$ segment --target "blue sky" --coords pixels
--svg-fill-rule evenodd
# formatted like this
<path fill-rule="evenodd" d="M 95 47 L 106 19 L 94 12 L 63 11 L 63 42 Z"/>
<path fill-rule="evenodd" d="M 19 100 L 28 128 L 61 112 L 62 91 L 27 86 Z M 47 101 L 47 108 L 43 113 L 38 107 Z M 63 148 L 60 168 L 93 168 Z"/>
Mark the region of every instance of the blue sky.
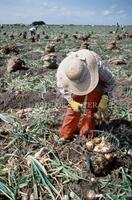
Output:
<path fill-rule="evenodd" d="M 21 23 L 25 23 L 27 24 L 33 22 L 31 21 L 40 20 L 44 21 L 48 24 L 98 24 L 109 25 L 116 24 L 117 20 L 121 25 L 132 25 L 132 0 L 0 0 L 0 24 Z"/>

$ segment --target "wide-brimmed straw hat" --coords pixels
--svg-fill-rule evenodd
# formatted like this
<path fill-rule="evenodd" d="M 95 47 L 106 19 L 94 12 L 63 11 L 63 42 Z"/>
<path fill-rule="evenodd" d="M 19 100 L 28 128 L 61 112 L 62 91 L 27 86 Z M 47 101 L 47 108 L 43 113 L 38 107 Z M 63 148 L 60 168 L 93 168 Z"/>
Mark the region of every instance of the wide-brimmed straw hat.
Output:
<path fill-rule="evenodd" d="M 76 52 L 73 52 L 66 57 L 60 64 L 57 71 L 57 85 L 59 88 L 63 88 L 76 95 L 85 95 L 91 92 L 97 85 L 99 80 L 98 67 L 96 59 L 94 52 L 84 49 L 83 49 Z"/>

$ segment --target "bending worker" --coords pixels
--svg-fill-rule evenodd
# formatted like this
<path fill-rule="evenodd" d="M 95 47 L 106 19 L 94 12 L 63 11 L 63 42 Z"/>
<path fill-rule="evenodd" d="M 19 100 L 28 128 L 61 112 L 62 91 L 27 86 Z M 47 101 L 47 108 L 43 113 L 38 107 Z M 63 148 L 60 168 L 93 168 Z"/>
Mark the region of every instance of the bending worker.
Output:
<path fill-rule="evenodd" d="M 37 28 L 35 27 L 33 27 L 29 29 L 30 31 L 31 36 L 35 36 L 37 31 Z"/>
<path fill-rule="evenodd" d="M 60 64 L 57 71 L 57 85 L 60 91 L 67 100 L 69 104 L 62 126 L 60 130 L 60 136 L 59 143 L 64 143 L 72 139 L 78 128 L 79 123 L 80 125 L 80 134 L 81 136 L 90 134 L 90 131 L 95 129 L 96 122 L 95 120 L 94 113 L 100 108 L 104 110 L 107 109 L 109 99 L 112 95 L 112 91 L 116 83 L 116 79 L 112 73 L 105 65 L 102 61 L 99 55 L 92 51 L 86 49 L 82 49 L 75 52 L 71 52 Z M 80 109 L 82 105 L 86 107 L 87 112 L 85 117 L 82 118 L 80 123 L 81 114 Z"/>

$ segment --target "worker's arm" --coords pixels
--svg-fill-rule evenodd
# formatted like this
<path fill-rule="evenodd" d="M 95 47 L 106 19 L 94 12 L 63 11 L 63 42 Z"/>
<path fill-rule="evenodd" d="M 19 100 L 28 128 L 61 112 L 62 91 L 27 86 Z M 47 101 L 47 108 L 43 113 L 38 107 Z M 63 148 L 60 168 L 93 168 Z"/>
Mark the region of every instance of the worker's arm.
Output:
<path fill-rule="evenodd" d="M 94 52 L 93 53 L 96 59 L 99 70 L 99 82 L 97 88 L 102 91 L 103 91 L 103 93 L 109 97 L 109 98 L 113 96 L 112 95 L 113 90 L 117 83 L 117 81 L 114 75 L 109 69 L 103 62 L 100 56 Z"/>
<path fill-rule="evenodd" d="M 101 80 L 103 84 L 102 85 L 104 94 L 108 95 L 109 98 L 113 97 L 112 96 L 112 94 L 113 90 L 117 83 L 117 81 L 115 77 L 112 73 L 104 63 L 102 63 L 99 68 L 99 76 L 100 82 Z"/>
<path fill-rule="evenodd" d="M 112 96 L 113 90 L 115 86 L 117 83 L 117 81 L 114 75 L 113 74 L 103 62 L 100 56 L 97 54 L 93 52 L 95 57 L 96 57 L 97 64 L 99 68 L 99 82 L 97 88 L 97 89 L 101 90 L 104 94 L 101 99 L 99 103 L 98 108 L 105 109 L 108 107 L 109 100 Z"/>

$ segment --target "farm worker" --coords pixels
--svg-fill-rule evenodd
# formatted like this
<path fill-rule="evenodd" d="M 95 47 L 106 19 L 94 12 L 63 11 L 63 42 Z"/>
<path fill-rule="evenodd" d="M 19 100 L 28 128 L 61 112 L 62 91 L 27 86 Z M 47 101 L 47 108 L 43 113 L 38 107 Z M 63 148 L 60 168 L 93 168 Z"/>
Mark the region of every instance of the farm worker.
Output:
<path fill-rule="evenodd" d="M 119 23 L 117 21 L 115 33 L 117 33 L 119 31 L 120 27 Z"/>
<path fill-rule="evenodd" d="M 31 34 L 31 36 L 32 36 L 36 35 L 37 29 L 36 27 L 33 27 L 29 29 Z"/>
<path fill-rule="evenodd" d="M 78 124 L 80 123 L 80 136 L 88 135 L 91 131 L 95 129 L 96 122 L 95 120 L 94 113 L 97 112 L 98 108 L 100 108 L 103 110 L 107 110 L 109 98 L 112 96 L 112 91 L 116 83 L 116 79 L 112 73 L 105 65 L 102 61 L 99 55 L 92 51 L 86 49 L 82 49 L 75 52 L 71 52 L 60 64 L 57 71 L 57 86 L 62 94 L 67 100 L 69 104 L 62 126 L 60 129 L 60 138 L 58 143 L 64 143 L 72 139 L 78 128 Z M 87 112 L 85 116 L 80 121 L 81 115 L 81 111 L 82 105 L 86 107 Z"/>

